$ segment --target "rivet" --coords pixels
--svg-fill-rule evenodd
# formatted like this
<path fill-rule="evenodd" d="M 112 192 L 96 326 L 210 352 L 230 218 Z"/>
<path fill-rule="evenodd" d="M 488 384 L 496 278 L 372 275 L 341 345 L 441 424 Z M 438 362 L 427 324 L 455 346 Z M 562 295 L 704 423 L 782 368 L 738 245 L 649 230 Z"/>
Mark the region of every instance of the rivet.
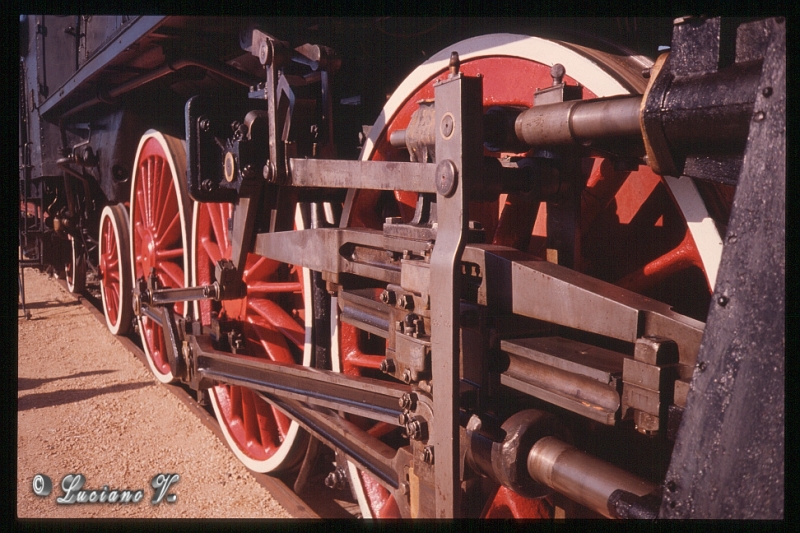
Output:
<path fill-rule="evenodd" d="M 677 484 L 672 480 L 671 480 L 667 482 L 666 486 L 667 490 L 671 492 L 675 492 L 677 488 Z"/>
<path fill-rule="evenodd" d="M 728 296 L 722 295 L 717 299 L 717 303 L 722 307 L 726 306 L 729 301 L 729 298 L 727 297 Z"/>
<path fill-rule="evenodd" d="M 763 121 L 765 117 L 765 113 L 761 111 L 757 111 L 754 116 L 754 120 L 757 122 Z"/>
<path fill-rule="evenodd" d="M 766 87 L 762 90 L 762 94 L 764 97 L 768 97 L 772 95 L 773 93 L 773 91 L 772 87 Z"/>

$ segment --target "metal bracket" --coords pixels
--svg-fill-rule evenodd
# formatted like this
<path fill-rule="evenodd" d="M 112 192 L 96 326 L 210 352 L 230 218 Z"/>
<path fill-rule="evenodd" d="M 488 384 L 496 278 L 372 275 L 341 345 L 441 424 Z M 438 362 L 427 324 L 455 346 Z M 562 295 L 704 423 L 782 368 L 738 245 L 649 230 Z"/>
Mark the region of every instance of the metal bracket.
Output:
<path fill-rule="evenodd" d="M 467 214 L 470 182 L 481 175 L 483 159 L 482 145 L 483 141 L 482 78 L 469 78 L 455 71 L 449 79 L 437 83 L 434 87 L 436 106 L 436 138 L 435 151 L 438 163 L 436 176 L 438 229 L 436 244 L 431 255 L 430 282 L 437 290 L 431 293 L 431 323 L 432 377 L 435 384 L 433 403 L 435 412 L 439 413 L 436 425 L 432 429 L 432 444 L 436 450 L 436 485 L 435 494 L 437 518 L 454 518 L 460 510 L 461 489 L 459 465 L 459 319 L 461 278 L 459 265 L 466 241 L 468 226 Z"/>

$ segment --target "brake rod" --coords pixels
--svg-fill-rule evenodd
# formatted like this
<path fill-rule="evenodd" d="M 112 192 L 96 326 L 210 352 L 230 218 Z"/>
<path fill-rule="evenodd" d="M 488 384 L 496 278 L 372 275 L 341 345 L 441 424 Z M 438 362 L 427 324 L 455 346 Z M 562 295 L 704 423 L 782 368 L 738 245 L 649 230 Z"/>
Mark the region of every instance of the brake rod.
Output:
<path fill-rule="evenodd" d="M 208 336 L 193 336 L 188 337 L 190 360 L 190 379 L 192 388 L 199 389 L 219 383 L 241 386 L 262 392 L 342 411 L 399 426 L 399 417 L 403 410 L 398 403 L 403 395 L 412 391 L 409 385 L 385 382 L 369 378 L 356 378 L 343 374 L 306 367 L 299 365 L 270 361 L 240 354 L 234 355 L 214 349 Z"/>
<path fill-rule="evenodd" d="M 273 404 L 323 442 L 342 451 L 362 467 L 393 489 L 397 489 L 400 484 L 395 466 L 396 451 L 378 439 L 370 435 L 334 412 L 324 408 L 313 409 L 298 401 L 265 393 L 257 393 L 260 397 Z"/>

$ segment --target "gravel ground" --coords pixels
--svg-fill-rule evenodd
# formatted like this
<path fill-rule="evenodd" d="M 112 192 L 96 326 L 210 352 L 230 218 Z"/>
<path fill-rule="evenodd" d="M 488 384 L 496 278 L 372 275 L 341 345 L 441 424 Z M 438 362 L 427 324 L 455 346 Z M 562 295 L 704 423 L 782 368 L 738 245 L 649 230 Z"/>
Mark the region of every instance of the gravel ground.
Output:
<path fill-rule="evenodd" d="M 17 514 L 18 518 L 161 518 L 292 518 L 248 473 L 229 450 L 173 395 L 157 382 L 139 360 L 119 343 L 58 281 L 34 270 L 25 269 L 26 300 L 33 317 L 27 322 L 19 310 Z M 139 503 L 115 503 L 57 504 L 56 498 L 63 496 L 62 479 L 69 474 L 83 474 L 86 490 L 143 490 L 143 497 Z M 181 479 L 167 491 L 177 496 L 175 503 L 149 503 L 155 492 L 150 483 L 157 474 L 178 473 Z M 36 496 L 32 488 L 35 475 L 44 474 L 52 480 L 53 490 L 48 497 Z"/>

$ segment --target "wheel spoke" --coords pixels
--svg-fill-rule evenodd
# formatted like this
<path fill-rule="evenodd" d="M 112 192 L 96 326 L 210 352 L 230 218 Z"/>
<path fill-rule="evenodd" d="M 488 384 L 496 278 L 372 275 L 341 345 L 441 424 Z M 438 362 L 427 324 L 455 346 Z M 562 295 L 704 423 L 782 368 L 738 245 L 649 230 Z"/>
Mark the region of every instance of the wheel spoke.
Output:
<path fill-rule="evenodd" d="M 222 208 L 218 211 L 215 212 L 214 208 L 209 207 L 206 212 L 207 212 L 212 229 L 211 235 L 213 237 L 221 251 L 227 255 L 228 251 L 227 240 L 227 222 L 224 218 Z"/>
<path fill-rule="evenodd" d="M 250 448 L 253 444 L 253 439 L 259 437 L 258 425 L 257 422 L 255 409 L 253 402 L 252 393 L 248 389 L 242 388 L 241 393 L 242 428 L 244 432 L 245 447 Z"/>
<path fill-rule="evenodd" d="M 158 265 L 159 269 L 167 275 L 175 285 L 168 284 L 161 280 L 165 285 L 168 285 L 174 288 L 179 288 L 184 286 L 184 274 L 180 267 L 174 263 L 168 262 L 163 262 Z"/>
<path fill-rule="evenodd" d="M 201 238 L 201 243 L 202 247 L 205 251 L 208 256 L 209 260 L 212 264 L 216 265 L 222 257 L 218 244 L 213 241 L 208 237 Z M 208 281 L 210 283 L 210 275 Z"/>
<path fill-rule="evenodd" d="M 118 308 L 118 294 L 115 289 L 116 287 L 114 287 L 111 294 L 108 293 L 111 292 L 107 289 L 106 291 L 107 295 L 107 301 L 106 303 L 110 320 L 114 323 L 116 323 L 117 312 Z"/>
<path fill-rule="evenodd" d="M 271 409 L 273 418 L 276 423 L 279 436 L 281 441 L 283 441 L 288 433 L 291 426 L 292 421 L 276 407 L 272 405 L 269 405 L 270 409 Z"/>
<path fill-rule="evenodd" d="M 281 264 L 277 261 L 261 256 L 256 256 L 253 254 L 249 254 L 246 268 L 244 274 L 248 280 L 264 280 L 271 276 L 277 271 Z M 252 265 L 249 264 L 253 257 L 258 257 Z"/>
<path fill-rule="evenodd" d="M 243 390 L 241 387 L 231 386 L 224 386 L 229 398 L 231 413 L 234 418 L 241 420 L 243 419 L 242 405 L 243 399 L 242 401 Z"/>
<path fill-rule="evenodd" d="M 219 223 L 227 230 L 228 224 L 228 219 L 232 217 L 233 205 L 229 203 L 220 203 L 217 210 Z M 231 247 L 230 238 L 230 231 L 222 231 L 221 237 L 218 236 L 221 248 L 229 255 Z"/>
<path fill-rule="evenodd" d="M 154 201 L 152 188 L 153 186 L 152 179 L 153 181 L 153 157 L 147 159 L 145 163 L 146 165 L 143 184 L 145 197 L 145 219 L 149 227 L 154 227 L 152 212 L 153 214 L 153 201 Z"/>
<path fill-rule="evenodd" d="M 274 302 L 264 299 L 248 298 L 248 307 L 254 311 L 268 322 L 270 326 L 282 334 L 293 343 L 302 351 L 305 343 L 305 331 L 284 309 Z"/>
<path fill-rule="evenodd" d="M 143 229 L 146 226 L 145 213 L 146 206 L 144 188 L 144 177 L 140 175 L 140 179 L 137 184 L 141 183 L 142 187 L 137 187 L 136 192 L 136 203 L 133 215 L 134 223 L 138 226 L 142 226 Z"/>
<path fill-rule="evenodd" d="M 263 352 L 270 360 L 278 362 L 293 363 L 295 362 L 286 342 L 285 337 L 275 330 L 267 320 L 259 316 L 248 316 L 247 321 L 251 326 L 255 339 L 255 344 L 260 347 Z"/>
<path fill-rule="evenodd" d="M 142 223 L 142 222 L 137 220 L 134 225 L 135 229 L 137 235 L 139 240 L 144 239 L 146 235 L 146 231 Z"/>
<path fill-rule="evenodd" d="M 182 242 L 181 241 L 180 213 L 176 211 L 167 228 L 163 232 L 158 230 L 156 241 L 157 247 L 166 247 L 173 244 Z"/>
<path fill-rule="evenodd" d="M 256 409 L 260 440 L 261 444 L 265 447 L 273 447 L 282 437 L 279 426 L 279 422 L 281 418 L 286 419 L 285 415 L 277 415 L 273 410 L 269 404 L 254 394 L 254 404 Z"/>
<path fill-rule="evenodd" d="M 157 260 L 168 260 L 177 259 L 183 257 L 184 252 L 182 248 L 174 248 L 176 249 L 156 250 L 155 254 Z"/>
<path fill-rule="evenodd" d="M 110 256 L 105 256 L 104 265 L 106 269 L 113 273 L 116 269 L 117 266 L 118 268 L 119 262 L 116 256 L 112 256 L 108 255 Z"/>
<path fill-rule="evenodd" d="M 580 232 L 585 236 L 600 213 L 607 209 L 631 173 L 626 171 L 615 171 L 611 160 L 604 160 L 595 163 L 586 185 L 581 195 Z"/>
<path fill-rule="evenodd" d="M 287 293 L 302 293 L 302 284 L 298 282 L 252 282 L 247 284 L 247 293 L 249 297 L 252 294 L 264 294 Z"/>
<path fill-rule="evenodd" d="M 170 179 L 167 183 L 168 185 L 166 193 L 164 196 L 163 205 L 167 206 L 171 205 L 171 202 L 175 194 L 175 189 L 172 185 L 172 180 Z M 156 227 L 161 227 L 168 209 L 162 209 L 159 215 L 158 220 Z"/>
<path fill-rule="evenodd" d="M 643 292 L 676 273 L 691 267 L 697 267 L 702 269 L 703 265 L 690 231 L 686 231 L 684 238 L 678 246 L 669 251 L 619 280 L 616 284 L 621 287 L 637 292 Z"/>

